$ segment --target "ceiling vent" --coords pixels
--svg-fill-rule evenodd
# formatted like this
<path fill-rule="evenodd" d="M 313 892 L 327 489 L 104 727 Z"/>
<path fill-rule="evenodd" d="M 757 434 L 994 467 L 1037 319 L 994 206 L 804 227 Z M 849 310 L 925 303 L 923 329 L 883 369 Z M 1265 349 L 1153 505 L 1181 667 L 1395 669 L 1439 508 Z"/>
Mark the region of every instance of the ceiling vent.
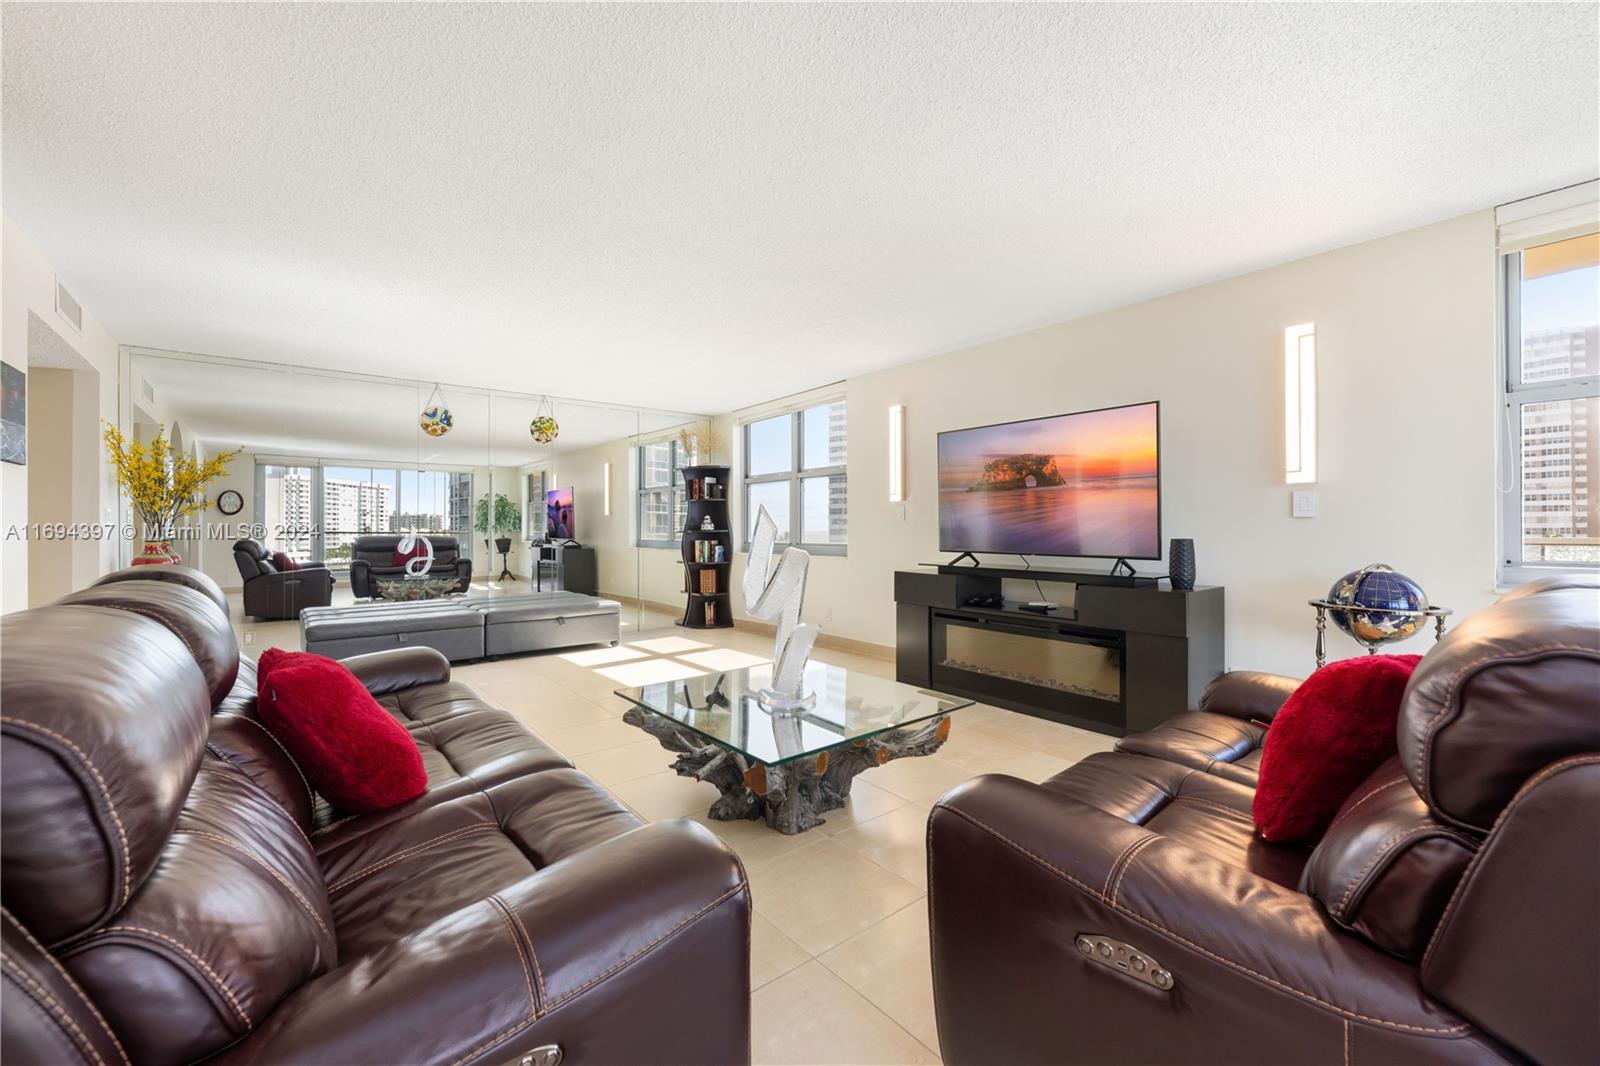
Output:
<path fill-rule="evenodd" d="M 56 291 L 55 300 L 57 313 L 72 326 L 74 330 L 81 333 L 82 327 L 82 308 L 79 302 L 65 288 L 58 279 L 56 283 Z"/>

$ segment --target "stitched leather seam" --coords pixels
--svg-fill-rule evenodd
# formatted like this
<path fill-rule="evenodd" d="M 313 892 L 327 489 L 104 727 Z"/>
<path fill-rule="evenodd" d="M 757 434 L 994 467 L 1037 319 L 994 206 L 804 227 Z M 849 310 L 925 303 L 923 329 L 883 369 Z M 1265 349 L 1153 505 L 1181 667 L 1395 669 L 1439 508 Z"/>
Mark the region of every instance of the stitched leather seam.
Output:
<path fill-rule="evenodd" d="M 1139 837 L 1123 848 L 1109 868 L 1105 884 L 1099 894 L 1102 900 L 1108 899 L 1111 891 L 1112 884 L 1121 868 L 1122 864 L 1133 850 L 1142 844 L 1149 837 Z"/>
<path fill-rule="evenodd" d="M 231 755 L 211 742 L 207 742 L 206 748 L 217 758 L 242 776 L 249 784 L 261 799 L 267 802 L 286 818 L 287 822 L 314 851 L 314 846 L 297 820 L 278 800 L 269 789 L 257 782 L 245 768 L 234 761 Z"/>
<path fill-rule="evenodd" d="M 532 980 L 527 961 L 523 954 L 521 943 L 507 916 L 508 909 L 497 895 L 491 895 L 487 901 L 511 940 L 513 949 L 523 973 L 529 1002 L 528 1020 L 538 1017 L 538 1001 L 535 996 Z"/>
<path fill-rule="evenodd" d="M 72 740 L 46 727 L 29 721 L 8 717 L 0 717 L 0 724 L 13 725 L 47 735 L 68 748 L 88 771 L 96 783 L 115 827 L 122 854 L 122 869 L 113 871 L 115 880 L 120 880 L 122 889 L 119 907 L 126 904 L 131 895 L 131 856 L 128 839 L 121 819 L 112 800 L 109 788 L 101 774 L 88 757 Z"/>
<path fill-rule="evenodd" d="M 1376 787 L 1362 796 L 1335 819 L 1323 835 L 1325 839 L 1358 808 L 1370 799 L 1382 792 L 1403 785 L 1410 785 L 1409 779 L 1402 774 L 1401 778 Z"/>
<path fill-rule="evenodd" d="M 1547 780 L 1572 767 L 1597 761 L 1595 755 L 1588 754 L 1565 758 L 1547 767 L 1524 784 L 1501 813 L 1490 830 L 1486 843 L 1475 855 L 1459 880 L 1446 908 L 1429 941 L 1419 965 L 1419 972 L 1427 969 L 1434 951 L 1452 918 L 1457 904 L 1488 853 L 1498 841 L 1495 831 L 1534 788 Z"/>
<path fill-rule="evenodd" d="M 70 1034 L 77 1049 L 100 1066 L 104 1066 L 104 1061 L 82 1030 L 63 1007 L 49 993 L 46 989 L 29 974 L 5 960 L 4 970 L 5 976 L 13 981 L 30 998 L 44 1008 L 62 1030 Z"/>
<path fill-rule="evenodd" d="M 360 813 L 345 816 L 314 830 L 313 835 L 319 836 L 339 826 L 362 816 Z"/>
<path fill-rule="evenodd" d="M 1407 844 L 1420 837 L 1436 836 L 1471 845 L 1461 834 L 1443 827 L 1430 825 L 1413 827 L 1394 834 L 1382 843 L 1368 862 L 1347 884 L 1346 888 L 1332 908 L 1335 917 L 1342 921 L 1347 915 L 1347 906 L 1351 901 L 1351 895 L 1361 888 L 1358 899 L 1363 896 L 1370 883 L 1368 876 L 1381 861 L 1394 857 L 1401 845 Z"/>
<path fill-rule="evenodd" d="M 98 1023 L 125 1063 L 131 1065 L 131 1061 L 117 1036 L 96 1006 L 55 957 L 7 910 L 0 906 L 0 913 L 60 976 L 65 986 L 75 994 Z"/>
<path fill-rule="evenodd" d="M 1350 1020 L 1346 1017 L 1343 1021 L 1343 1058 L 1344 1066 L 1351 1066 L 1351 1050 L 1350 1045 L 1351 1029 Z"/>
<path fill-rule="evenodd" d="M 629 957 L 549 1005 L 544 1013 L 544 1017 L 618 971 L 633 963 L 686 926 L 736 894 L 748 891 L 748 881 L 742 882 L 688 917 Z M 530 1017 L 500 1032 L 453 1062 L 450 1066 L 461 1066 L 482 1052 L 502 1042 L 533 1023 L 535 1019 Z"/>
<path fill-rule="evenodd" d="M 249 716 L 240 714 L 228 716 L 251 724 L 257 728 L 278 747 L 288 761 L 295 769 L 306 789 L 309 801 L 314 805 L 315 801 L 315 793 L 304 773 L 292 756 L 278 739 L 264 724 Z"/>
<path fill-rule="evenodd" d="M 336 945 L 336 940 L 311 903 L 298 889 L 278 872 L 274 870 L 259 856 L 250 851 L 238 842 L 208 831 L 189 829 L 174 830 L 173 836 L 190 835 L 205 838 L 235 851 L 275 880 L 288 891 L 321 931 L 331 944 Z"/>
<path fill-rule="evenodd" d="M 1254 822 L 1252 817 L 1237 810 L 1216 802 L 1200 798 L 1180 795 L 1174 797 L 1174 802 L 1182 802 L 1195 804 L 1212 809 L 1253 826 Z"/>
<path fill-rule="evenodd" d="M 98 940 L 115 933 L 125 933 L 153 937 L 173 947 L 195 964 L 208 976 L 214 986 L 234 1010 L 247 1029 L 254 1025 L 234 994 L 206 961 L 190 948 L 167 934 L 141 926 L 119 925 L 102 929 L 93 939 Z"/>
<path fill-rule="evenodd" d="M 1151 928 L 1225 966 L 1285 992 L 1332 1011 L 1342 1016 L 1382 1027 L 1433 1035 L 1463 1034 L 1470 1027 L 1465 1024 L 1445 1028 L 1416 1026 L 1411 1024 L 1372 1017 L 1338 1006 L 1222 956 L 1168 929 L 1151 919 L 1119 904 L 1112 909 L 1143 925 Z M 1097 895 L 1091 887 L 1032 852 L 992 827 L 963 812 L 947 806 L 937 806 L 934 811 L 945 811 L 968 822 L 980 830 L 1003 842 L 1038 865 L 1087 894 Z"/>
<path fill-rule="evenodd" d="M 548 998 L 544 978 L 542 972 L 532 940 L 519 914 L 502 899 L 497 896 L 492 898 L 498 899 L 521 934 L 533 965 L 540 1003 L 548 1003 Z"/>
<path fill-rule="evenodd" d="M 1518 664 L 1532 662 L 1561 652 L 1577 652 L 1594 659 L 1594 648 L 1562 643 L 1546 645 L 1514 657 L 1506 657 L 1501 653 L 1491 652 L 1463 665 L 1450 679 L 1438 710 L 1430 717 L 1423 730 L 1423 744 L 1419 751 L 1418 773 L 1422 783 L 1420 791 L 1430 808 L 1436 808 L 1432 794 L 1430 769 L 1432 745 L 1438 733 L 1451 722 L 1439 723 L 1439 719 L 1447 714 L 1453 719 L 1460 710 L 1457 701 L 1460 689 L 1485 665 L 1491 663 Z M 1465 825 L 1460 819 L 1449 818 L 1450 821 Z"/>
<path fill-rule="evenodd" d="M 450 1066 L 460 1066 L 474 1058 L 480 1053 L 502 1042 L 533 1023 L 534 1017 L 529 1017 L 504 1030 L 482 1043 L 454 1061 Z"/>
<path fill-rule="evenodd" d="M 1157 838 L 1153 836 L 1147 836 L 1140 839 L 1130 851 L 1116 882 L 1112 887 L 1108 900 L 1109 906 L 1116 907 L 1116 899 L 1122 880 L 1128 869 L 1132 866 L 1139 851 Z"/>
<path fill-rule="evenodd" d="M 188 639 L 183 633 L 169 625 L 162 614 L 143 607 L 136 603 L 128 601 L 106 602 L 84 603 L 79 605 L 99 607 L 116 610 L 123 610 L 151 620 L 161 625 L 179 639 L 189 653 L 198 669 L 200 656 Z"/>
<path fill-rule="evenodd" d="M 743 892 L 748 892 L 748 882 L 742 882 L 678 922 L 671 928 L 628 957 L 570 991 L 548 1006 L 546 1013 L 570 1001 L 611 976 L 632 964 L 687 926 L 729 899 Z"/>
<path fill-rule="evenodd" d="M 328 890 L 330 894 L 337 892 L 366 877 L 384 868 L 441 844 L 463 836 L 500 829 L 496 823 L 478 823 L 454 830 L 408 848 L 385 859 L 356 871 L 330 886 Z"/>

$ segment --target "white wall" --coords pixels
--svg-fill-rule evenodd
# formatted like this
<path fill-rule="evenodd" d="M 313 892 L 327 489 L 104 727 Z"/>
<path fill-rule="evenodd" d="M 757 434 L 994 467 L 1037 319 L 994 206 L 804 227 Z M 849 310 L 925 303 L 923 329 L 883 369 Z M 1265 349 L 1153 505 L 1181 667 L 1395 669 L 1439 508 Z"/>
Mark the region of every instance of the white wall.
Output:
<path fill-rule="evenodd" d="M 893 570 L 938 559 L 935 434 L 942 430 L 1155 399 L 1162 402 L 1163 536 L 1195 539 L 1200 583 L 1227 586 L 1227 661 L 1231 666 L 1304 674 L 1312 668 L 1313 612 L 1305 600 L 1325 594 L 1335 577 L 1366 563 L 1385 562 L 1418 580 L 1434 600 L 1464 615 L 1492 601 L 1495 555 L 1494 426 L 1497 418 L 1493 214 L 1487 211 L 1089 317 L 849 380 L 849 555 L 813 558 L 805 615 L 835 635 L 886 645 L 894 644 Z M 1317 519 L 1293 520 L 1283 477 L 1282 329 L 1307 321 L 1317 323 L 1321 424 Z M 887 408 L 896 402 L 907 405 L 908 492 L 903 521 L 887 497 Z M 1330 655 L 1341 658 L 1362 651 L 1341 635 L 1331 635 Z M 1432 638 L 1417 636 L 1397 650 L 1424 652 Z M 1036 559 L 1036 565 L 1070 567 L 1073 561 Z M 1165 573 L 1165 564 L 1141 563 L 1142 568 Z"/>
<path fill-rule="evenodd" d="M 6 216 L 0 216 L 0 359 L 23 371 L 29 366 L 29 312 L 45 323 L 98 378 L 98 418 L 117 423 L 118 343 L 86 309 L 79 333 L 55 313 L 55 270 L 29 238 Z M 23 529 L 29 524 L 28 467 L 0 463 L 0 577 L 0 613 L 29 607 L 29 542 L 10 535 L 12 528 Z M 95 420 L 78 418 L 71 429 L 74 449 L 98 449 L 97 472 L 90 492 L 75 492 L 73 522 L 98 523 L 117 516 L 117 492 L 111 468 L 98 444 L 100 427 Z M 96 571 L 103 572 L 117 566 L 119 546 L 113 538 L 99 541 L 94 553 Z"/>

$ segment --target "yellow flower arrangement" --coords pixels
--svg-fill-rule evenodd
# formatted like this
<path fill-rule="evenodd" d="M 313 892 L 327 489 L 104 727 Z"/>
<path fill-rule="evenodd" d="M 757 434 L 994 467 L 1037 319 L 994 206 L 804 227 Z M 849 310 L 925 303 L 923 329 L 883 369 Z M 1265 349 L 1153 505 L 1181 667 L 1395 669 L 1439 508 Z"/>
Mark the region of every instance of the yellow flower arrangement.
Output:
<path fill-rule="evenodd" d="M 205 508 L 204 486 L 225 474 L 232 459 L 242 451 L 222 452 L 201 463 L 188 455 L 173 452 L 162 424 L 148 446 L 136 440 L 130 446 L 116 426 L 106 423 L 103 436 L 120 486 L 146 523 L 146 539 L 166 539 L 170 536 L 177 519 Z"/>

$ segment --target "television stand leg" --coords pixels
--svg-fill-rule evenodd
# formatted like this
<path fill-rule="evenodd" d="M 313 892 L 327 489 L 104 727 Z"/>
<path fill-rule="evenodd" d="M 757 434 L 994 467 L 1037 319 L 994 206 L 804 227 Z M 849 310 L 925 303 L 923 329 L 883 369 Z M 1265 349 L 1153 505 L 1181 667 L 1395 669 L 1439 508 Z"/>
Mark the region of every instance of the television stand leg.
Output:
<path fill-rule="evenodd" d="M 1131 577 L 1136 576 L 1136 570 L 1125 558 L 1117 558 L 1114 562 L 1110 570 L 1110 575 L 1115 576 L 1127 576 Z"/>
<path fill-rule="evenodd" d="M 960 563 L 962 559 L 971 559 L 974 567 L 978 567 L 982 564 L 972 552 L 962 552 L 946 565 L 954 566 Z"/>

